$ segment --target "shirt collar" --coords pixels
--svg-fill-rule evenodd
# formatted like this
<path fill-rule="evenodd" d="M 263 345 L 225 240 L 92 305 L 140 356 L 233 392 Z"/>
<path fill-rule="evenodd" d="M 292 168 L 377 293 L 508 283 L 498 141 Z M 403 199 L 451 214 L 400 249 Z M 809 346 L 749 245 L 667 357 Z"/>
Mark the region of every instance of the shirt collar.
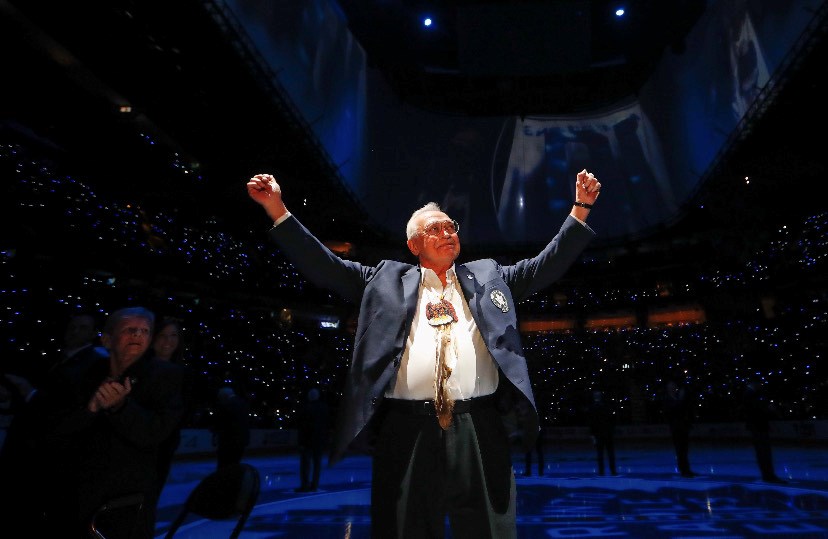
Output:
<path fill-rule="evenodd" d="M 429 268 L 423 268 L 421 265 L 421 284 L 437 288 L 442 287 L 442 284 L 434 271 Z M 447 285 L 450 285 L 456 281 L 455 263 L 446 271 Z"/>

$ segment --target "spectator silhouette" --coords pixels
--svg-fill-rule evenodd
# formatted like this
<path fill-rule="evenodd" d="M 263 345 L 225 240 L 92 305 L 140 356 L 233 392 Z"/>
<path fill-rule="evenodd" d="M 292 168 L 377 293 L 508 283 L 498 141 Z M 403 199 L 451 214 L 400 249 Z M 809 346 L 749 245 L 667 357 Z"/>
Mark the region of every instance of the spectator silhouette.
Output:
<path fill-rule="evenodd" d="M 595 389 L 592 393 L 592 400 L 588 408 L 589 426 L 596 452 L 598 475 L 605 475 L 604 455 L 612 475 L 617 475 L 616 470 L 614 440 L 616 419 L 614 409 L 606 399 L 603 392 Z"/>
<path fill-rule="evenodd" d="M 673 380 L 669 380 L 665 388 L 664 405 L 663 412 L 669 427 L 676 457 L 677 468 L 681 476 L 690 478 L 698 475 L 691 470 L 689 462 L 689 436 L 694 420 L 693 408 L 686 387 Z"/>
<path fill-rule="evenodd" d="M 217 393 L 216 411 L 214 420 L 213 431 L 217 454 L 217 469 L 227 466 L 240 463 L 250 442 L 249 409 L 249 403 L 244 397 L 238 394 L 229 385 L 219 389 Z"/>
<path fill-rule="evenodd" d="M 539 476 L 543 476 L 545 469 L 544 452 L 545 434 L 545 430 L 542 425 L 539 429 L 537 437 L 535 441 L 535 445 L 534 449 L 525 452 L 525 463 L 524 476 L 532 476 L 532 469 L 533 451 L 537 456 L 537 467 Z"/>
<path fill-rule="evenodd" d="M 51 401 L 60 400 L 64 381 L 63 371 L 75 365 L 107 358 L 105 351 L 98 347 L 98 333 L 93 315 L 83 313 L 70 316 L 65 329 L 61 347 L 46 365 L 41 365 L 42 372 L 29 371 L 26 375 L 7 373 L 2 380 L 10 400 L 10 412 L 12 416 L 0 454 L 0 476 L 6 492 L 13 493 L 0 507 L 0 517 L 29 523 L 31 529 L 36 530 L 45 525 L 45 506 L 43 498 L 43 485 L 49 482 L 58 469 L 53 470 L 55 463 L 46 457 L 47 444 L 45 439 L 44 416 Z"/>
<path fill-rule="evenodd" d="M 327 403 L 321 396 L 320 391 L 316 388 L 311 388 L 307 393 L 303 408 L 299 415 L 298 441 L 300 456 L 300 487 L 295 490 L 299 492 L 305 492 L 316 491 L 318 488 L 321 470 L 322 454 L 326 447 L 329 425 L 329 412 Z"/>
<path fill-rule="evenodd" d="M 11 388 L 16 399 L 21 402 L 29 402 L 47 381 L 52 373 L 65 366 L 79 362 L 86 358 L 105 355 L 105 351 L 98 347 L 98 333 L 94 315 L 83 313 L 71 315 L 64 330 L 62 346 L 56 354 L 51 355 L 51 359 L 45 367 L 41 365 L 40 369 L 25 375 L 21 373 L 6 373 L 3 382 L 7 387 Z"/>
<path fill-rule="evenodd" d="M 538 475 L 542 476 L 544 473 L 544 430 L 542 426 L 538 428 L 534 442 L 530 445 L 523 439 L 528 434 L 532 434 L 526 430 L 530 428 L 526 420 L 531 410 L 524 402 L 518 401 L 512 405 L 515 412 L 516 429 L 515 436 L 519 441 L 521 446 L 525 448 L 524 455 L 524 468 L 523 475 L 528 477 L 532 475 L 532 467 L 533 453 L 537 453 Z M 536 406 L 539 411 L 543 410 L 543 406 L 537 392 L 536 394 Z"/>
<path fill-rule="evenodd" d="M 181 440 L 181 429 L 193 414 L 194 406 L 194 375 L 191 369 L 180 361 L 183 355 L 181 341 L 182 326 L 180 320 L 166 316 L 157 325 L 152 344 L 152 352 L 155 359 L 169 363 L 173 375 L 180 378 L 179 384 L 182 389 L 182 396 L 185 408 L 185 412 L 179 424 L 168 437 L 160 444 L 158 454 L 158 469 L 157 476 L 159 496 L 167 480 L 173 459 Z"/>
<path fill-rule="evenodd" d="M 749 381 L 745 386 L 741 407 L 741 412 L 746 428 L 750 433 L 755 452 L 756 460 L 763 480 L 770 483 L 783 483 L 786 482 L 776 475 L 774 468 L 770 438 L 770 420 L 778 418 L 779 414 L 774 404 L 769 399 L 759 381 Z"/>

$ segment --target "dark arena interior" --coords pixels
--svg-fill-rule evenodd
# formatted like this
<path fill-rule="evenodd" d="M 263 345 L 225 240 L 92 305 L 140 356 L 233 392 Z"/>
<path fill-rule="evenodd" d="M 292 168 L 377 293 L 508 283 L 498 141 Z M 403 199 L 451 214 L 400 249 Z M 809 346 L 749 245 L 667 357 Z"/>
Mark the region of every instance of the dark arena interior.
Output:
<path fill-rule="evenodd" d="M 404 229 L 412 211 L 433 200 L 459 223 L 463 262 L 486 257 L 505 265 L 534 255 L 550 240 L 571 208 L 575 173 L 586 167 L 601 180 L 601 194 L 588 220 L 597 235 L 559 281 L 514 306 L 543 435 L 532 459 L 519 446 L 520 422 L 513 422 L 518 537 L 828 538 L 828 326 L 827 155 L 825 147 L 828 4 L 825 0 L 677 0 L 673 1 L 535 0 L 221 0 L 48 2 L 43 0 L 0 0 L 0 31 L 4 68 L 0 120 L 2 310 L 0 314 L 0 373 L 34 377 L 61 348 L 64 328 L 72 314 L 92 314 L 100 327 L 113 310 L 136 305 L 181 322 L 181 361 L 195 372 L 194 403 L 158 504 L 154 534 L 164 538 L 194 487 L 214 469 L 216 390 L 229 385 L 248 400 L 251 437 L 244 459 L 259 471 L 260 487 L 239 538 L 369 538 L 371 455 L 356 450 L 324 470 L 316 490 L 300 491 L 297 433 L 307 388 L 318 387 L 336 418 L 353 352 L 360 307 L 307 280 L 267 236 L 272 223 L 247 194 L 245 182 L 257 172 L 276 175 L 290 211 L 337 256 L 371 266 L 385 259 L 415 261 L 406 247 Z M 750 383 L 760 383 L 775 408 L 770 431 L 777 482 L 763 479 L 742 413 L 744 391 Z M 669 380 L 681 380 L 694 402 L 689 448 L 692 476 L 678 470 L 663 405 Z M 602 391 L 614 408 L 616 473 L 601 474 L 588 425 L 592 392 Z M 176 529 L 175 537 L 230 537 L 237 519 L 199 517 Z M 20 406 L 4 381 L 0 412 L 3 436 Z"/>

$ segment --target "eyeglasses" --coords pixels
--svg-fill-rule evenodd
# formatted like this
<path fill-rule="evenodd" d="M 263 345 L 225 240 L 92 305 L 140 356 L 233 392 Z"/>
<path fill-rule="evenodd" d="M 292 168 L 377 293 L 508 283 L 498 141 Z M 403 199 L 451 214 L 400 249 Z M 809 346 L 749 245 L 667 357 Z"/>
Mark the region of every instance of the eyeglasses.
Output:
<path fill-rule="evenodd" d="M 446 220 L 444 221 L 439 221 L 431 223 L 423 227 L 421 231 L 424 235 L 435 237 L 439 236 L 445 233 L 452 235 L 459 232 L 459 223 L 455 220 Z"/>

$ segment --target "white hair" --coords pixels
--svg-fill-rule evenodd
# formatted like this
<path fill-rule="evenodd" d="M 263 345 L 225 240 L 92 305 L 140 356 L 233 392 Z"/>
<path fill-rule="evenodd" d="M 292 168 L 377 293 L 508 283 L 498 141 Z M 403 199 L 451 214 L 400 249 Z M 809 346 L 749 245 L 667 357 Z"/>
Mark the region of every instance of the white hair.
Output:
<path fill-rule="evenodd" d="M 441 212 L 442 210 L 436 202 L 430 202 L 413 212 L 406 225 L 406 236 L 408 241 L 417 234 L 417 226 L 415 222 L 417 217 L 423 213 L 433 211 Z"/>

